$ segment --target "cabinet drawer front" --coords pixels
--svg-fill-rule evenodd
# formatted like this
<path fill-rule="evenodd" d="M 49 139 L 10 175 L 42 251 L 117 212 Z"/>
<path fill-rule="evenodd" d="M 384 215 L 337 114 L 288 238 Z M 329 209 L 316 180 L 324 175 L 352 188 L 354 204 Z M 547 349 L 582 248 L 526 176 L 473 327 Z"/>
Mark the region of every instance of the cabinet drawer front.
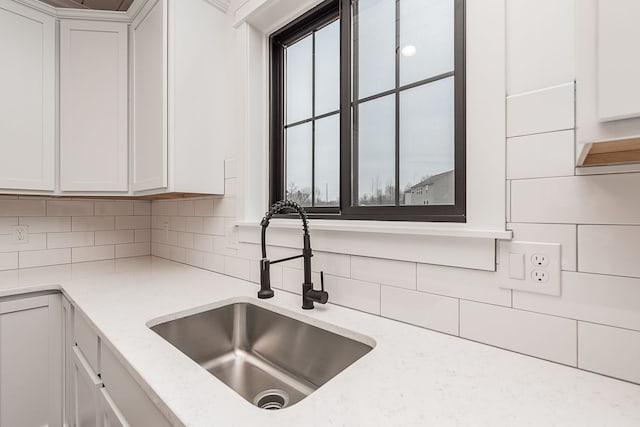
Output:
<path fill-rule="evenodd" d="M 97 334 L 84 317 L 75 309 L 74 318 L 74 338 L 77 345 L 82 354 L 86 359 L 88 363 L 96 374 L 100 374 L 99 355 L 99 340 Z"/>
<path fill-rule="evenodd" d="M 0 314 L 4 314 L 43 307 L 47 307 L 49 304 L 49 296 L 47 295 L 32 297 L 25 295 L 25 297 L 20 299 L 11 300 L 5 301 L 0 301 Z"/>
<path fill-rule="evenodd" d="M 102 374 L 102 380 L 111 398 L 128 422 L 133 426 L 140 426 L 169 427 L 171 425 L 143 390 L 116 358 L 116 357 L 106 346 L 102 346 L 101 350 Z"/>
<path fill-rule="evenodd" d="M 101 416 L 103 423 L 103 427 L 130 427 L 123 415 L 113 401 L 105 388 L 101 388 L 99 396 L 100 404 Z"/>

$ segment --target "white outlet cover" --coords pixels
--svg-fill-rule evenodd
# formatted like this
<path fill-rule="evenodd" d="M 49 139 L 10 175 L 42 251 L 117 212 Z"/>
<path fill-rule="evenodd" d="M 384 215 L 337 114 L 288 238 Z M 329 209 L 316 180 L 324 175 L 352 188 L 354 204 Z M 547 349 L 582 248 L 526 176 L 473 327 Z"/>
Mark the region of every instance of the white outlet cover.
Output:
<path fill-rule="evenodd" d="M 498 268 L 498 285 L 500 288 L 511 289 L 528 292 L 559 296 L 561 295 L 561 245 L 556 243 L 544 243 L 517 241 L 504 241 L 500 243 L 499 263 L 503 268 Z M 510 261 L 514 258 L 514 254 L 523 254 L 525 263 L 524 268 L 524 280 L 510 278 Z M 543 254 L 548 261 L 547 265 L 543 267 L 533 264 L 533 254 Z M 548 280 L 541 282 L 534 280 L 533 272 L 534 270 L 547 272 Z"/>
<path fill-rule="evenodd" d="M 12 227 L 14 243 L 19 244 L 25 244 L 29 242 L 29 227 L 26 225 L 16 225 Z"/>

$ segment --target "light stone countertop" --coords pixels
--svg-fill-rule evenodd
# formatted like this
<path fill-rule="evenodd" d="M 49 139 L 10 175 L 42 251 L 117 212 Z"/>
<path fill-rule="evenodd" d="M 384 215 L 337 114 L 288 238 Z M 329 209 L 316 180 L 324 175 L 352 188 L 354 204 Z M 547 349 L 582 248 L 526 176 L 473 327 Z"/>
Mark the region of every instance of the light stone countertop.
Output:
<path fill-rule="evenodd" d="M 275 298 L 257 303 L 308 317 L 310 323 L 328 323 L 372 338 L 377 344 L 372 351 L 296 405 L 279 411 L 267 411 L 256 408 L 149 329 L 146 323 L 161 317 L 234 298 L 255 298 L 257 285 L 245 281 L 153 257 L 136 258 L 0 272 L 0 297 L 33 292 L 60 289 L 87 316 L 127 368 L 175 425 L 198 426 L 481 426 L 640 426 L 640 386 L 567 367 L 329 304 L 307 312 L 300 308 L 300 297 L 277 289 Z"/>

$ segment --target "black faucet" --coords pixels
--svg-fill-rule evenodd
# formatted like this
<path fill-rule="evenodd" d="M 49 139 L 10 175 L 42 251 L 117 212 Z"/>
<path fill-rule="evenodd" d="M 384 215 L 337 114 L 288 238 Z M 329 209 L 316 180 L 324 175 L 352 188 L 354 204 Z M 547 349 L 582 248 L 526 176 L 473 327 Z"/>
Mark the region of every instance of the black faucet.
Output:
<path fill-rule="evenodd" d="M 311 280 L 311 257 L 313 256 L 311 248 L 307 215 L 304 209 L 297 203 L 289 200 L 285 200 L 274 203 L 265 215 L 260 224 L 262 228 L 261 239 L 262 258 L 260 262 L 260 284 L 261 288 L 258 294 L 258 298 L 265 299 L 273 297 L 274 293 L 270 285 L 270 265 L 299 258 L 304 258 L 304 281 L 302 284 L 302 309 L 314 309 L 314 302 L 325 304 L 328 300 L 328 294 L 324 289 L 324 278 L 321 271 L 321 290 L 317 290 L 313 289 L 313 284 Z M 285 209 L 292 209 L 296 211 L 302 220 L 303 226 L 303 247 L 302 254 L 273 261 L 269 260 L 266 255 L 266 230 L 272 217 Z"/>

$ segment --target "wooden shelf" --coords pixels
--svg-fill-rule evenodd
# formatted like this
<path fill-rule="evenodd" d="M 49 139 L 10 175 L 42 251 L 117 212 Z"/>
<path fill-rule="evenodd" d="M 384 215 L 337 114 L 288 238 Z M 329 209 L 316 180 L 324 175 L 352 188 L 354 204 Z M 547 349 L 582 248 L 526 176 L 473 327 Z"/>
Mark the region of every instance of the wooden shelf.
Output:
<path fill-rule="evenodd" d="M 607 165 L 629 163 L 640 163 L 640 135 L 635 137 L 590 143 L 584 144 L 576 166 L 586 166 Z"/>

